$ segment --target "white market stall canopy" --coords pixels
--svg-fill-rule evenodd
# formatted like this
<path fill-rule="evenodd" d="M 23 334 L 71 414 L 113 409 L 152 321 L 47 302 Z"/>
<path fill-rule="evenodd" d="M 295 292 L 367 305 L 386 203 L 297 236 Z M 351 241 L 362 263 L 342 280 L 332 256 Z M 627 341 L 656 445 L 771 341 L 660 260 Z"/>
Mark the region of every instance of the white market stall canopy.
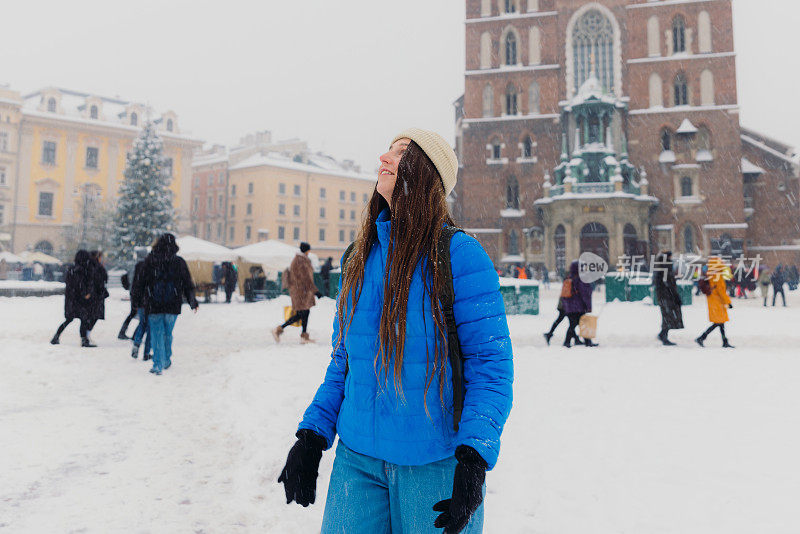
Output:
<path fill-rule="evenodd" d="M 30 263 L 36 262 L 44 264 L 54 264 L 56 265 L 61 264 L 61 261 L 53 257 L 38 251 L 24 251 L 18 255 L 23 259 L 23 262 Z"/>
<path fill-rule="evenodd" d="M 265 271 L 279 272 L 288 268 L 295 255 L 300 252 L 298 248 L 287 244 L 277 240 L 268 240 L 237 248 L 232 251 L 247 263 L 260 264 Z"/>
<path fill-rule="evenodd" d="M 189 261 L 222 262 L 229 261 L 236 261 L 238 256 L 234 251 L 223 246 L 191 236 L 184 236 L 177 239 L 176 242 L 179 247 L 178 255 Z"/>
<path fill-rule="evenodd" d="M 8 263 L 23 263 L 26 261 L 21 257 L 16 255 L 8 251 L 2 251 L 0 254 L 0 260 L 4 260 Z"/>

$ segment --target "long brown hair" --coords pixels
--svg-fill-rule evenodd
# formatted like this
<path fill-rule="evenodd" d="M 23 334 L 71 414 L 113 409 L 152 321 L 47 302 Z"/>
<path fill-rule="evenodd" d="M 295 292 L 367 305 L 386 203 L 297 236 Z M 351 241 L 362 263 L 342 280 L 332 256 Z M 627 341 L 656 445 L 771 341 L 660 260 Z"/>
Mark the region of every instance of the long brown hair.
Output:
<path fill-rule="evenodd" d="M 402 371 L 409 292 L 414 270 L 421 261 L 424 285 L 423 299 L 430 299 L 432 316 L 435 327 L 433 369 L 426 347 L 426 372 L 425 397 L 434 378 L 438 374 L 440 398 L 443 402 L 446 360 L 446 331 L 438 297 L 441 289 L 437 259 L 438 242 L 444 225 L 455 225 L 448 212 L 441 178 L 432 161 L 418 145 L 411 140 L 399 163 L 396 182 L 391 198 L 391 221 L 390 242 L 387 263 L 387 274 L 384 278 L 384 296 L 379 328 L 379 347 L 374 363 L 377 378 L 382 374 L 388 377 L 393 355 L 393 379 L 395 390 L 402 396 Z M 368 205 L 361 229 L 343 275 L 341 295 L 338 304 L 339 334 L 337 344 L 341 343 L 352 321 L 354 310 L 363 286 L 365 265 L 372 246 L 378 239 L 376 221 L 379 215 L 389 205 L 375 189 Z M 348 321 L 343 319 L 347 309 Z"/>

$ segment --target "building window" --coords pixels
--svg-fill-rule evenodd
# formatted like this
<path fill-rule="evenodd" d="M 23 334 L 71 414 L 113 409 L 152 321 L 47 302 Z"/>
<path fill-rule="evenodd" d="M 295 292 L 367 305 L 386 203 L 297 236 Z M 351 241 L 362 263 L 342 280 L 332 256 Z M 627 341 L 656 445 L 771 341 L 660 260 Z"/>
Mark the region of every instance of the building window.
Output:
<path fill-rule="evenodd" d="M 278 229 L 278 239 L 282 240 L 285 239 L 285 227 L 281 226 L 279 226 Z"/>
<path fill-rule="evenodd" d="M 207 211 L 212 211 L 213 207 L 213 198 L 209 196 L 207 199 Z"/>
<path fill-rule="evenodd" d="M 501 154 L 502 146 L 499 140 L 497 140 L 492 143 L 491 148 L 491 158 L 496 160 L 501 158 Z"/>
<path fill-rule="evenodd" d="M 506 35 L 506 65 L 517 65 L 517 36 L 512 32 L 508 32 L 508 35 Z"/>
<path fill-rule="evenodd" d="M 4 214 L 5 206 L 2 204 L 0 204 L 0 225 L 4 225 L 5 223 Z"/>
<path fill-rule="evenodd" d="M 508 255 L 519 255 L 519 243 L 518 236 L 516 231 L 512 229 L 509 234 L 508 251 Z"/>
<path fill-rule="evenodd" d="M 351 220 L 355 220 L 355 212 L 356 211 L 352 210 L 350 212 L 350 218 Z"/>
<path fill-rule="evenodd" d="M 344 202 L 345 200 L 345 191 L 341 190 L 343 191 L 340 191 L 340 196 L 339 194 L 340 201 Z"/>
<path fill-rule="evenodd" d="M 697 138 L 696 136 L 698 150 L 703 150 L 710 151 L 712 147 L 710 130 L 705 126 L 700 126 L 698 129 Z"/>
<path fill-rule="evenodd" d="M 506 115 L 517 115 L 518 110 L 517 101 L 518 103 L 517 91 L 515 87 L 511 84 L 509 84 L 506 89 L 505 102 L 505 108 Z"/>
<path fill-rule="evenodd" d="M 98 151 L 96 147 L 91 146 L 86 148 L 86 167 L 93 169 L 97 169 L 97 155 Z"/>
<path fill-rule="evenodd" d="M 301 194 L 301 189 L 300 185 L 294 185 L 293 190 L 293 194 L 296 196 L 300 196 Z"/>
<path fill-rule="evenodd" d="M 48 99 L 47 104 L 47 108 L 48 112 L 56 112 L 57 106 L 56 99 L 52 97 Z"/>
<path fill-rule="evenodd" d="M 249 225 L 245 227 L 245 239 L 246 241 L 250 241 L 251 239 L 251 225 L 250 227 Z"/>
<path fill-rule="evenodd" d="M 298 205 L 294 205 L 293 208 L 293 215 L 296 216 L 300 216 L 300 206 Z"/>
<path fill-rule="evenodd" d="M 231 205 L 230 208 L 230 216 L 231 218 L 235 217 L 235 205 Z"/>
<path fill-rule="evenodd" d="M 652 73 L 649 80 L 649 104 L 651 108 L 659 107 L 663 107 L 663 93 L 662 80 L 659 74 L 655 73 Z"/>
<path fill-rule="evenodd" d="M 199 201 L 198 197 L 194 197 L 194 208 L 193 210 L 195 214 L 199 212 Z"/>
<path fill-rule="evenodd" d="M 53 217 L 53 211 L 54 193 L 50 192 L 39 192 L 38 215 L 41 217 Z"/>
<path fill-rule="evenodd" d="M 675 77 L 674 86 L 674 106 L 684 106 L 689 105 L 688 90 L 688 86 L 686 78 L 683 74 L 679 74 Z"/>
<path fill-rule="evenodd" d="M 590 9 L 575 24 L 572 35 L 573 51 L 574 91 L 576 92 L 589 77 L 592 71 L 593 64 L 598 78 L 606 92 L 612 92 L 614 85 L 613 63 L 614 59 L 614 33 L 612 24 L 601 12 L 595 9 Z"/>
<path fill-rule="evenodd" d="M 321 218 L 325 218 L 326 214 L 325 207 L 320 207 L 319 210 L 319 217 Z"/>
<path fill-rule="evenodd" d="M 0 132 L 0 151 L 4 152 L 8 151 L 8 133 L 6 132 Z"/>
<path fill-rule="evenodd" d="M 326 189 L 324 188 L 320 188 L 320 191 L 319 198 L 324 199 L 326 198 Z"/>
<path fill-rule="evenodd" d="M 231 186 L 231 196 L 234 197 L 236 196 L 236 185 L 234 184 L 232 185 Z"/>
<path fill-rule="evenodd" d="M 168 119 L 166 125 L 166 127 L 167 131 L 172 132 L 174 128 L 173 120 L 172 119 Z"/>
<path fill-rule="evenodd" d="M 232 225 L 229 229 L 229 240 L 232 241 L 234 240 L 235 236 L 235 229 Z"/>
<path fill-rule="evenodd" d="M 286 193 L 286 184 L 282 183 L 279 183 L 279 194 L 281 195 L 285 195 Z"/>
<path fill-rule="evenodd" d="M 356 200 L 356 194 L 355 192 L 351 192 L 350 196 L 350 200 L 351 202 L 355 202 Z"/>
<path fill-rule="evenodd" d="M 685 176 L 681 178 L 680 186 L 681 184 L 681 197 L 689 197 L 693 196 L 693 185 L 692 180 L 689 176 Z"/>
<path fill-rule="evenodd" d="M 138 117 L 137 113 L 133 112 L 132 114 L 131 112 L 130 123 L 131 125 L 136 126 L 138 125 Z"/>
<path fill-rule="evenodd" d="M 354 241 L 355 239 L 355 230 L 351 230 L 350 233 L 350 241 Z"/>
<path fill-rule="evenodd" d="M 254 192 L 254 184 L 255 183 L 251 182 L 249 183 L 248 184 L 248 194 L 253 194 Z"/>
<path fill-rule="evenodd" d="M 673 49 L 673 53 L 679 53 L 686 52 L 686 28 L 684 18 L 678 15 L 673 21 L 672 29 Z"/>
<path fill-rule="evenodd" d="M 363 196 L 363 202 L 366 203 L 368 202 L 368 198 L 369 198 L 367 193 L 364 193 Z"/>
<path fill-rule="evenodd" d="M 171 178 L 173 174 L 173 158 L 164 158 L 162 162 L 162 169 L 161 171 L 163 176 L 167 178 Z"/>
<path fill-rule="evenodd" d="M 298 227 L 293 227 L 293 239 L 295 240 L 299 240 L 300 238 L 300 228 Z"/>
<path fill-rule="evenodd" d="M 320 228 L 319 231 L 319 241 L 325 241 L 325 230 L 324 228 Z"/>
<path fill-rule="evenodd" d="M 691 226 L 687 225 L 684 229 L 683 235 L 684 243 L 684 253 L 694 253 L 694 235 Z"/>
<path fill-rule="evenodd" d="M 252 215 L 252 203 L 247 203 L 246 208 L 246 215 L 248 216 Z"/>
<path fill-rule="evenodd" d="M 519 185 L 517 179 L 512 175 L 507 178 L 507 197 L 506 208 L 513 209 L 519 209 Z"/>
<path fill-rule="evenodd" d="M 219 185 L 223 185 L 225 181 L 225 173 L 223 172 L 219 173 L 218 182 Z"/>
<path fill-rule="evenodd" d="M 211 223 L 207 223 L 206 228 L 205 240 L 206 239 L 210 239 L 211 237 L 212 226 Z"/>
<path fill-rule="evenodd" d="M 344 242 L 345 240 L 345 230 L 339 230 L 339 240 L 340 242 Z"/>
<path fill-rule="evenodd" d="M 492 117 L 494 112 L 494 99 L 493 88 L 491 84 L 487 83 L 484 87 L 483 92 L 483 117 Z"/>
<path fill-rule="evenodd" d="M 192 225 L 192 234 L 193 236 L 198 237 L 198 227 L 196 223 Z"/>
<path fill-rule="evenodd" d="M 345 211 L 344 209 L 340 209 L 339 214 L 339 218 L 340 220 L 344 220 L 345 218 Z"/>
<path fill-rule="evenodd" d="M 98 109 L 96 105 L 92 105 L 90 108 L 90 118 L 93 119 L 98 119 Z"/>
<path fill-rule="evenodd" d="M 0 186 L 4 186 L 7 185 L 6 168 L 4 167 L 0 167 Z"/>
<path fill-rule="evenodd" d="M 671 151 L 671 133 L 667 130 L 663 130 L 661 136 L 661 145 L 662 151 Z"/>
<path fill-rule="evenodd" d="M 278 209 L 279 216 L 280 215 L 285 215 L 285 204 L 279 204 Z"/>
<path fill-rule="evenodd" d="M 529 135 L 524 138 L 523 142 L 522 151 L 523 158 L 529 159 L 532 158 L 533 143 L 532 139 Z"/>
<path fill-rule="evenodd" d="M 219 195 L 218 198 L 218 210 L 223 211 L 224 209 L 224 199 L 223 195 Z"/>
<path fill-rule="evenodd" d="M 207 182 L 208 186 L 213 186 L 214 182 L 214 178 L 213 174 L 211 175 L 209 175 L 208 178 Z"/>
<path fill-rule="evenodd" d="M 516 0 L 505 0 L 504 3 L 505 13 L 511 14 L 516 12 Z"/>
<path fill-rule="evenodd" d="M 52 255 L 54 250 L 53 245 L 49 241 L 43 240 L 37 243 L 34 247 L 34 251 L 41 252 L 45 254 Z"/>
<path fill-rule="evenodd" d="M 55 165 L 56 161 L 56 143 L 49 141 L 43 141 L 42 162 L 44 164 Z"/>

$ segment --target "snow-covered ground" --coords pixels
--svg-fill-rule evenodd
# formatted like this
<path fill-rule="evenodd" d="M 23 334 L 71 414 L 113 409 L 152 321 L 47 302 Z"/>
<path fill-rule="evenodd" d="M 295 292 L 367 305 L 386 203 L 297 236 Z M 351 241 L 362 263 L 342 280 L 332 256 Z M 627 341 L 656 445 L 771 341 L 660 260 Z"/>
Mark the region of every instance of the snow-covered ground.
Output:
<path fill-rule="evenodd" d="M 146 372 L 150 365 L 129 357 L 129 343 L 115 338 L 128 306 L 117 289 L 107 303 L 107 321 L 99 323 L 92 335 L 100 348 L 80 349 L 76 324 L 69 326 L 59 347 L 47 344 L 62 316 L 63 297 L 0 299 L 0 532 L 87 533 L 263 532 L 304 533 L 318 531 L 334 455 L 329 450 L 322 459 L 316 504 L 308 508 L 286 505 L 282 487 L 275 482 L 293 440 L 296 424 L 321 379 L 328 360 L 333 301 L 326 299 L 311 312 L 310 332 L 319 344 L 301 347 L 297 330 L 290 328 L 280 346 L 273 342 L 268 330 L 280 321 L 287 296 L 272 302 L 201 305 L 199 314 L 183 313 L 176 324 L 174 366 L 159 378 Z M 515 398 L 497 467 L 487 477 L 485 532 L 561 534 L 755 534 L 800 532 L 800 517 L 795 510 L 800 491 L 800 298 L 792 292 L 788 308 L 763 308 L 757 299 L 735 301 L 728 333 L 736 350 L 723 350 L 716 331 L 703 350 L 691 341 L 707 326 L 704 298 L 683 311 L 687 329 L 672 335 L 678 347 L 663 347 L 654 339 L 660 324 L 658 309 L 645 303 L 613 303 L 604 307 L 597 292 L 600 348 L 545 346 L 542 334 L 554 319 L 557 288 L 543 291 L 542 315 L 509 317 L 515 352 Z"/>

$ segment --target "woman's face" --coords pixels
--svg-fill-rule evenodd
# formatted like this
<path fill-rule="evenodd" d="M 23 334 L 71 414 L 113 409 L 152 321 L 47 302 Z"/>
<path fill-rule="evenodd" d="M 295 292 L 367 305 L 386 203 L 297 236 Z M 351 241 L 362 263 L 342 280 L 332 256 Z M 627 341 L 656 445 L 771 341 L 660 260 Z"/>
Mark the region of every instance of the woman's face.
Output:
<path fill-rule="evenodd" d="M 394 142 L 390 147 L 389 151 L 379 157 L 380 165 L 377 186 L 377 190 L 391 207 L 391 197 L 396 182 L 399 163 L 411 140 L 407 138 L 401 138 Z"/>

